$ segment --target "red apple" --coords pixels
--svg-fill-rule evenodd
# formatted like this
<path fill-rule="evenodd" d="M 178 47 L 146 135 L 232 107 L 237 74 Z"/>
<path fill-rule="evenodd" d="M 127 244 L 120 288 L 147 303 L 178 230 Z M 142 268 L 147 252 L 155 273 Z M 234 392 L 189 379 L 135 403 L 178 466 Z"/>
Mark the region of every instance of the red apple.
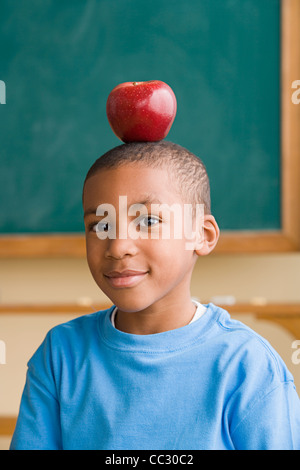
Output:
<path fill-rule="evenodd" d="M 158 141 L 164 139 L 167 135 L 174 121 L 177 109 L 177 103 L 175 95 L 170 86 L 163 82 L 158 80 L 152 80 L 143 82 L 127 82 L 117 85 L 110 93 L 107 100 L 106 109 L 107 116 L 110 126 L 117 137 L 125 143 L 141 141 Z"/>

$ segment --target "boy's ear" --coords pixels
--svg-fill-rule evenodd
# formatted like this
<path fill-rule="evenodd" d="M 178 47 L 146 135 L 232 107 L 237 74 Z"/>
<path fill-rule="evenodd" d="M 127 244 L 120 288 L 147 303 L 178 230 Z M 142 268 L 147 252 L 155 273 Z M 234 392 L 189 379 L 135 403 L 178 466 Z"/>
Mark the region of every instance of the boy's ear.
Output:
<path fill-rule="evenodd" d="M 220 233 L 219 227 L 214 217 L 210 214 L 206 214 L 203 219 L 203 223 L 202 223 L 199 231 L 198 236 L 197 242 L 195 247 L 195 251 L 198 256 L 203 256 L 207 255 L 212 252 L 216 245 L 218 241 Z"/>

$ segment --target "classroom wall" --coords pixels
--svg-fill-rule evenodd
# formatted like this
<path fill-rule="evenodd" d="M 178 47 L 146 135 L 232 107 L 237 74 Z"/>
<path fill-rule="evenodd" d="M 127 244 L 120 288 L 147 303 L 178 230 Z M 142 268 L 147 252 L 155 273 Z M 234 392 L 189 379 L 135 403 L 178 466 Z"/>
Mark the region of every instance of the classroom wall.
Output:
<path fill-rule="evenodd" d="M 234 296 L 238 302 L 248 302 L 255 298 L 264 298 L 270 302 L 300 302 L 299 276 L 300 268 L 300 254 L 259 255 L 212 255 L 198 259 L 192 280 L 191 294 L 203 301 L 208 301 L 215 296 Z M 84 303 L 89 299 L 97 303 L 107 302 L 106 297 L 99 291 L 90 274 L 85 259 L 2 259 L 0 265 L 0 300 L 1 304 L 20 303 Z M 0 314 L 0 340 L 4 341 L 6 348 L 6 364 L 0 364 L 0 415 L 17 415 L 20 397 L 25 379 L 27 361 L 43 339 L 50 327 L 75 317 L 68 314 Z M 291 359 L 293 351 L 291 347 L 294 338 L 279 326 L 265 321 L 257 321 L 251 314 L 234 315 L 266 337 L 281 355 L 294 376 L 297 388 L 300 392 L 300 365 L 293 364 Z M 9 438 L 1 438 L 0 449 L 8 446 Z"/>

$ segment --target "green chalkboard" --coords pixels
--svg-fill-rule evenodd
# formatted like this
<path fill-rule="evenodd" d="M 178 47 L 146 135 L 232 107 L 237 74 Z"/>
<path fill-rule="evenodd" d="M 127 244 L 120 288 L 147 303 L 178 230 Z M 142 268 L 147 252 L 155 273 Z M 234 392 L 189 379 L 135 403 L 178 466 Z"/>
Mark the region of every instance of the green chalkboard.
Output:
<path fill-rule="evenodd" d="M 280 228 L 280 52 L 280 0 L 154 0 L 142 2 L 138 0 L 19 0 L 0 0 L 0 79 L 6 86 L 6 104 L 0 104 L 0 234 L 83 232 L 81 189 L 86 172 L 95 159 L 110 148 L 121 143 L 112 132 L 107 121 L 105 107 L 107 96 L 113 87 L 124 81 L 163 80 L 173 88 L 178 100 L 177 116 L 167 139 L 189 148 L 205 161 L 211 181 L 213 211 L 222 230 L 276 230 Z"/>

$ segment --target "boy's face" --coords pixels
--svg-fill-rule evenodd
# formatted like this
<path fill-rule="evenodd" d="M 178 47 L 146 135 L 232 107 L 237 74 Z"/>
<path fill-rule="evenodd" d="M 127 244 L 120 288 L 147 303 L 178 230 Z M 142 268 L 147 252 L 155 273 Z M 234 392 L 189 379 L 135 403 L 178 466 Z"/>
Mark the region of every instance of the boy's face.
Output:
<path fill-rule="evenodd" d="M 176 305 L 176 299 L 186 297 L 190 298 L 190 279 L 197 256 L 194 250 L 186 249 L 186 240 L 184 236 L 174 238 L 174 218 L 168 210 L 161 212 L 152 204 L 166 204 L 169 208 L 175 203 L 183 209 L 183 202 L 177 191 L 172 187 L 167 170 L 148 168 L 140 164 L 136 165 L 128 164 L 118 168 L 101 170 L 86 181 L 83 206 L 85 215 L 87 258 L 91 272 L 98 286 L 120 310 L 127 312 L 136 312 L 151 308 L 169 308 Z M 170 229 L 169 236 L 162 236 L 163 229 L 167 229 L 165 235 Z M 142 204 L 142 206 L 132 206 L 135 204 Z"/>

